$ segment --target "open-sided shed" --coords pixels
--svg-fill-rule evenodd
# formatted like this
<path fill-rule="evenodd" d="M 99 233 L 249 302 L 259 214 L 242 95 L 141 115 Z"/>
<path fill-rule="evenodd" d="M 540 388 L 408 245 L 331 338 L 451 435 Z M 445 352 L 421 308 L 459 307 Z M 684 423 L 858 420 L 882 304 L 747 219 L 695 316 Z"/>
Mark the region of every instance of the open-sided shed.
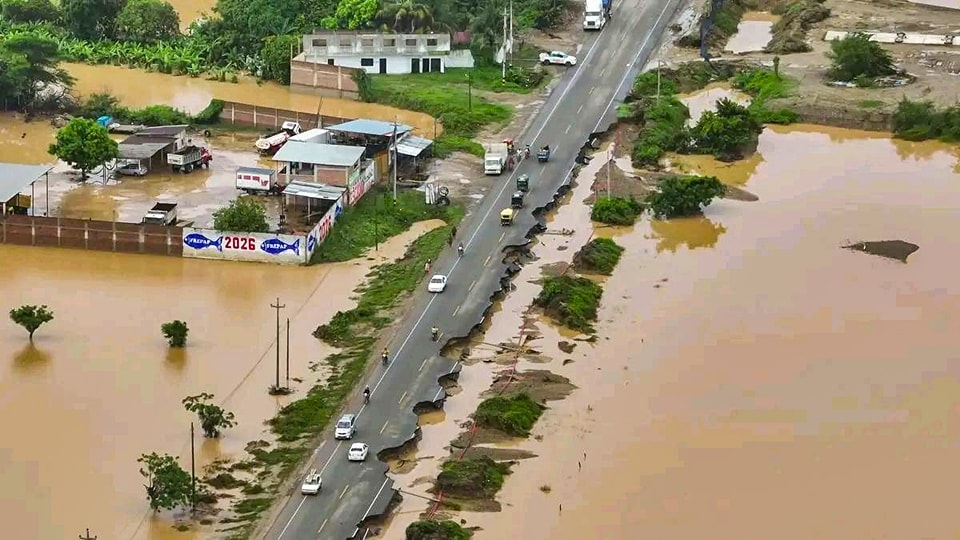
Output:
<path fill-rule="evenodd" d="M 46 209 L 49 209 L 49 172 L 53 167 L 46 165 L 29 165 L 6 163 L 0 163 L 0 203 L 3 215 L 10 213 L 24 213 L 27 208 L 19 196 L 28 186 L 32 190 L 29 203 L 30 214 L 34 215 L 35 183 L 42 178 L 45 180 L 47 199 Z"/>

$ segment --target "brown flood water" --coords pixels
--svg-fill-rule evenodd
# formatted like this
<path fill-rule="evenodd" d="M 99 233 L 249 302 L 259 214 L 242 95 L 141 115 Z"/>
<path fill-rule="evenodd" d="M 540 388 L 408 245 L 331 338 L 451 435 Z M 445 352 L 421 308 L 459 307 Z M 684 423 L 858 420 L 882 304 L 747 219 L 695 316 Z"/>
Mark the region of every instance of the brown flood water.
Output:
<path fill-rule="evenodd" d="M 213 9 L 216 4 L 216 0 L 170 0 L 170 4 L 172 5 L 179 16 L 181 30 L 186 30 L 192 22 L 204 17 L 209 18 L 213 13 Z"/>
<path fill-rule="evenodd" d="M 290 377 L 306 379 L 302 384 L 290 382 L 300 396 L 319 375 L 307 367 L 332 352 L 309 334 L 338 310 L 351 307 L 349 295 L 375 263 L 400 256 L 409 242 L 438 223 L 425 222 L 380 246 L 376 259 L 304 268 L 23 247 L 0 246 L 0 293 L 6 309 L 28 303 L 49 305 L 57 318 L 39 330 L 31 346 L 24 331 L 6 320 L 0 327 L 0 429 L 5 441 L 0 450 L 0 467 L 6 474 L 0 488 L 0 519 L 6 528 L 5 537 L 21 539 L 71 539 L 88 527 L 101 538 L 166 540 L 198 538 L 197 533 L 178 533 L 171 528 L 168 515 L 150 519 L 136 458 L 152 451 L 179 455 L 183 466 L 189 467 L 189 416 L 180 405 L 182 397 L 208 391 L 236 414 L 239 424 L 217 441 L 197 439 L 199 466 L 217 457 L 244 458 L 247 441 L 270 438 L 264 422 L 291 398 L 271 398 L 265 390 L 275 379 L 275 311 L 268 307 L 278 296 L 286 306 L 280 315 L 291 319 Z M 177 318 L 187 321 L 191 330 L 187 349 L 171 352 L 160 335 L 159 324 Z"/>
<path fill-rule="evenodd" d="M 317 96 L 293 92 L 289 88 L 273 82 L 258 83 L 254 78 L 242 77 L 240 83 L 223 82 L 130 69 L 117 66 L 64 63 L 63 67 L 76 78 L 74 93 L 81 95 L 106 92 L 118 97 L 125 106 L 137 108 L 160 104 L 165 104 L 195 114 L 203 110 L 213 98 L 261 106 L 315 113 L 322 100 Z M 419 134 L 433 138 L 435 128 L 441 133 L 441 128 L 429 115 L 382 105 L 328 97 L 323 97 L 320 114 L 342 118 L 366 118 L 392 122 L 397 121 L 415 128 Z M 303 126 L 307 129 L 317 126 Z"/>
<path fill-rule="evenodd" d="M 748 12 L 743 14 L 736 33 L 729 39 L 724 50 L 736 54 L 759 51 L 763 50 L 772 37 L 772 26 L 778 21 L 780 17 L 767 12 Z"/>
<path fill-rule="evenodd" d="M 596 347 L 577 346 L 572 365 L 548 364 L 581 388 L 564 401 L 553 403 L 533 432 L 544 440 L 529 440 L 523 446 L 542 456 L 516 465 L 502 492 L 503 514 L 462 514 L 469 524 L 484 528 L 475 538 L 575 539 L 592 538 L 774 538 L 787 540 L 873 538 L 956 538 L 960 522 L 951 506 L 960 490 L 952 474 L 960 428 L 960 368 L 954 353 L 960 346 L 960 310 L 955 269 L 960 242 L 955 234 L 960 193 L 955 153 L 939 144 L 905 146 L 872 134 L 807 126 L 765 130 L 758 147 L 764 158 L 745 187 L 760 196 L 760 202 L 717 201 L 707 209 L 705 219 L 679 220 L 666 226 L 645 221 L 614 236 L 627 249 L 614 275 L 606 281 Z M 921 247 L 905 264 L 838 248 L 851 239 L 904 239 Z M 556 331 L 543 324 L 544 342 L 560 339 Z"/>

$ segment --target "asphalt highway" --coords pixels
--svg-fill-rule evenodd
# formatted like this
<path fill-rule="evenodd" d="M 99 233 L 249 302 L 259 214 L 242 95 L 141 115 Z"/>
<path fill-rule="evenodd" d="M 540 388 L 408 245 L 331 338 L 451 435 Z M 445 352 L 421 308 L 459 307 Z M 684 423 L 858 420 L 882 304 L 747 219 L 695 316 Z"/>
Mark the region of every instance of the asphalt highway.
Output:
<path fill-rule="evenodd" d="M 463 221 L 458 238 L 467 247 L 462 258 L 449 248 L 434 264 L 431 272 L 449 275 L 447 290 L 440 294 L 428 294 L 424 282 L 389 345 L 392 357 L 387 366 L 378 366 L 368 384 L 373 390 L 369 405 L 364 405 L 360 391 L 347 409 L 358 414 L 358 432 L 352 441 L 334 441 L 332 426 L 328 437 L 315 451 L 307 468 L 320 469 L 323 483 L 318 496 L 300 495 L 300 478 L 280 512 L 276 514 L 265 536 L 267 540 L 349 539 L 367 537 L 360 525 L 366 519 L 383 513 L 396 492 L 392 481 L 386 476 L 387 466 L 375 457 L 382 450 L 399 446 L 416 436 L 417 418 L 412 409 L 419 403 L 441 403 L 446 396 L 437 379 L 460 372 L 457 360 L 439 357 L 440 344 L 431 340 L 430 329 L 434 324 L 442 331 L 441 343 L 452 337 L 464 336 L 480 322 L 493 294 L 501 289 L 506 267 L 502 254 L 505 247 L 523 245 L 527 235 L 538 223 L 533 211 L 550 203 L 562 185 L 568 184 L 577 154 L 590 134 L 607 128 L 615 118 L 616 104 L 626 95 L 633 79 L 661 39 L 681 0 L 615 1 L 613 19 L 602 32 L 590 35 L 578 53 L 578 66 L 568 69 L 525 134 L 513 134 L 518 145 L 531 144 L 532 156 L 507 173 Z M 512 226 L 500 226 L 499 211 L 509 206 L 517 175 L 528 174 L 532 181 L 523 209 L 519 211 Z M 346 457 L 351 442 L 365 442 L 371 446 L 367 462 L 351 464 Z M 553 151 L 549 162 L 541 165 L 535 158 L 536 149 L 548 143 Z"/>

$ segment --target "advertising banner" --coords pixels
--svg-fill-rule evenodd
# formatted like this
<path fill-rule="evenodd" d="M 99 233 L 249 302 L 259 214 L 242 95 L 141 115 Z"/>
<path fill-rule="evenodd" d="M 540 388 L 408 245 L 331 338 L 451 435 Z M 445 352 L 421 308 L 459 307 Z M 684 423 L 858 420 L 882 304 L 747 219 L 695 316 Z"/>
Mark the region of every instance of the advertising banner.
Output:
<path fill-rule="evenodd" d="M 183 257 L 271 263 L 276 264 L 305 264 L 308 259 L 308 241 L 306 237 L 297 235 L 216 231 L 212 229 L 183 228 Z"/>
<path fill-rule="evenodd" d="M 326 239 L 333 227 L 335 222 L 344 209 L 344 200 L 342 196 L 324 215 L 307 236 L 306 243 L 307 249 L 306 256 L 309 261 L 317 247 Z"/>
<path fill-rule="evenodd" d="M 376 162 L 370 161 L 365 169 L 359 174 L 357 179 L 349 184 L 347 192 L 347 201 L 350 206 L 355 206 L 362 196 L 372 188 L 376 181 L 375 170 L 376 172 Z"/>

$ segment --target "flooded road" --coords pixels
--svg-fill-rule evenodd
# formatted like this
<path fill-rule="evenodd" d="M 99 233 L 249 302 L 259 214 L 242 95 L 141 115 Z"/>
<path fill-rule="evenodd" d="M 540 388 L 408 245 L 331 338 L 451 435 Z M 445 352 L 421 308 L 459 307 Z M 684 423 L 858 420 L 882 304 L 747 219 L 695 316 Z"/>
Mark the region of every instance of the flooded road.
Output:
<path fill-rule="evenodd" d="M 290 383 L 301 396 L 318 376 L 308 368 L 332 351 L 309 334 L 339 310 L 351 307 L 350 294 L 375 263 L 401 256 L 410 241 L 439 223 L 428 221 L 383 244 L 374 260 L 309 267 L 291 267 L 0 245 L 0 291 L 4 310 L 23 304 L 47 304 L 57 317 L 38 331 L 31 346 L 24 331 L 7 320 L 0 324 L 0 429 L 5 441 L 0 452 L 0 467 L 7 474 L 0 486 L 0 517 L 6 528 L 5 537 L 23 539 L 72 539 L 86 527 L 103 539 L 185 540 L 198 535 L 176 533 L 165 519 L 147 519 L 148 509 L 136 458 L 150 452 L 180 454 L 181 464 L 189 469 L 189 424 L 192 419 L 179 402 L 185 396 L 210 391 L 240 422 L 216 441 L 197 439 L 198 467 L 219 456 L 242 458 L 248 441 L 270 437 L 263 422 L 292 398 L 272 398 L 265 391 L 275 377 L 275 311 L 269 306 L 278 297 L 287 306 L 280 315 L 291 319 L 291 378 L 305 378 L 304 384 Z M 185 320 L 191 329 L 186 350 L 171 352 L 160 334 L 160 324 L 173 319 Z"/>
<path fill-rule="evenodd" d="M 960 287 L 955 278 L 960 177 L 954 152 L 915 145 L 912 150 L 873 134 L 807 126 L 767 129 L 760 138 L 761 161 L 746 186 L 760 202 L 715 201 L 704 217 L 656 225 L 647 221 L 612 234 L 627 249 L 616 271 L 606 282 L 596 346 L 578 345 L 566 367 L 554 361 L 545 367 L 570 378 L 580 389 L 548 409 L 524 447 L 542 456 L 516 465 L 501 492 L 502 514 L 458 514 L 483 530 L 474 537 L 573 540 L 588 538 L 777 538 L 786 540 L 872 538 L 954 538 L 960 523 L 950 506 L 960 492 L 952 473 L 960 429 L 960 366 L 957 362 Z M 850 240 L 903 239 L 921 246 L 906 264 L 839 248 Z M 545 344 L 561 336 L 544 325 Z"/>
<path fill-rule="evenodd" d="M 745 12 L 742 17 L 736 32 L 728 41 L 724 50 L 736 54 L 762 51 L 770 40 L 772 36 L 772 27 L 779 20 L 779 16 L 764 12 Z"/>
<path fill-rule="evenodd" d="M 222 82 L 184 76 L 176 76 L 109 65 L 92 65 L 64 63 L 63 67 L 77 79 L 72 93 L 82 95 L 105 92 L 117 96 L 126 107 L 139 108 L 159 104 L 166 104 L 193 114 L 201 112 L 214 98 L 261 106 L 300 111 L 315 114 L 319 104 L 322 115 L 343 118 L 366 118 L 391 122 L 396 121 L 413 127 L 421 134 L 432 138 L 435 130 L 433 118 L 425 114 L 381 105 L 327 97 L 321 98 L 312 95 L 293 92 L 288 87 L 272 82 L 259 83 L 251 77 L 242 77 L 240 83 Z"/>

